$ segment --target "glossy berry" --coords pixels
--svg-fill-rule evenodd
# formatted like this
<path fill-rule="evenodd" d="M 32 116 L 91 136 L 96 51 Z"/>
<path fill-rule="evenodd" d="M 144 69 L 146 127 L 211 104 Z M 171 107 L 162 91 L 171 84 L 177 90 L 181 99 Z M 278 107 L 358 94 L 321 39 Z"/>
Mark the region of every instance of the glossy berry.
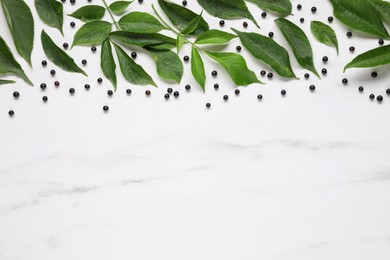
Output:
<path fill-rule="evenodd" d="M 213 70 L 212 73 L 211 73 L 213 77 L 216 77 L 218 73 L 217 72 L 216 70 Z"/>
<path fill-rule="evenodd" d="M 83 65 L 86 65 L 87 64 L 87 60 L 83 59 L 82 62 Z"/>
<path fill-rule="evenodd" d="M 108 110 L 109 112 L 109 108 L 106 104 L 104 107 L 103 105 L 103 111 L 107 112 Z"/>
<path fill-rule="evenodd" d="M 64 49 L 68 49 L 69 46 L 68 43 L 64 43 L 63 46 Z"/>
<path fill-rule="evenodd" d="M 378 73 L 374 71 L 374 72 L 371 73 L 371 77 L 374 78 L 376 78 L 378 75 Z"/>
<path fill-rule="evenodd" d="M 44 60 L 41 62 L 42 66 L 45 66 L 43 67 L 47 66 L 47 62 L 48 61 Z"/>
<path fill-rule="evenodd" d="M 13 91 L 13 96 L 15 99 L 19 98 L 20 95 L 19 92 L 15 91 L 14 93 Z"/>
<path fill-rule="evenodd" d="M 379 45 L 383 45 L 384 44 L 384 40 L 383 39 L 379 39 L 378 41 Z"/>
<path fill-rule="evenodd" d="M 386 92 L 387 95 L 390 95 L 390 89 L 387 89 Z"/>
<path fill-rule="evenodd" d="M 41 83 L 40 88 L 43 90 L 45 90 L 47 86 L 45 83 Z"/>
<path fill-rule="evenodd" d="M 342 81 L 342 82 L 344 85 L 348 84 L 348 79 L 347 78 L 343 78 Z"/>
<path fill-rule="evenodd" d="M 369 97 L 371 100 L 375 99 L 375 95 L 374 94 L 370 94 Z"/>
<path fill-rule="evenodd" d="M 377 101 L 380 102 L 384 101 L 383 100 L 383 97 L 380 95 L 377 96 Z"/>
<path fill-rule="evenodd" d="M 89 84 L 85 84 L 84 86 L 86 90 L 89 90 L 90 89 L 90 85 Z"/>
<path fill-rule="evenodd" d="M 107 92 L 108 96 L 112 97 L 111 96 L 113 95 L 113 91 L 112 90 L 108 90 Z"/>
<path fill-rule="evenodd" d="M 348 38 L 352 37 L 352 32 L 347 32 L 346 35 Z"/>
<path fill-rule="evenodd" d="M 69 93 L 73 95 L 75 93 L 75 89 L 74 88 L 70 88 L 69 91 Z"/>
<path fill-rule="evenodd" d="M 149 96 L 151 95 L 151 91 L 150 90 L 146 90 L 145 93 L 148 97 Z"/>
<path fill-rule="evenodd" d="M 70 0 L 71 5 L 72 4 L 75 4 L 76 0 Z"/>
<path fill-rule="evenodd" d="M 183 0 L 182 3 L 183 6 L 186 6 L 187 5 L 187 1 L 185 0 Z"/>
<path fill-rule="evenodd" d="M 268 36 L 271 38 L 273 38 L 274 34 L 273 32 L 269 32 Z"/>
<path fill-rule="evenodd" d="M 304 75 L 305 79 L 307 79 L 311 76 L 310 75 L 309 73 L 305 73 Z"/>
<path fill-rule="evenodd" d="M 226 102 L 227 101 L 229 97 L 227 96 L 229 95 L 224 95 L 223 98 Z"/>
<path fill-rule="evenodd" d="M 358 88 L 359 92 L 363 92 L 364 91 L 364 87 L 362 86 L 361 86 Z"/>
<path fill-rule="evenodd" d="M 312 7 L 311 9 L 312 13 L 316 13 L 317 9 L 316 7 Z"/>
<path fill-rule="evenodd" d="M 168 100 L 170 96 L 169 94 L 165 94 L 164 97 L 167 101 Z"/>
<path fill-rule="evenodd" d="M 184 61 L 187 62 L 189 61 L 189 56 L 185 55 L 183 58 Z"/>
<path fill-rule="evenodd" d="M 247 22 L 243 22 L 243 27 L 246 28 L 248 27 L 248 23 Z"/>
<path fill-rule="evenodd" d="M 141 5 L 143 2 L 143 0 L 138 0 L 138 1 Z"/>
<path fill-rule="evenodd" d="M 179 93 L 180 92 L 176 91 L 173 93 L 174 97 L 177 97 L 175 98 L 179 97 Z"/>
<path fill-rule="evenodd" d="M 98 78 L 97 81 L 100 85 L 103 81 L 103 79 L 102 78 Z"/>
<path fill-rule="evenodd" d="M 54 84 L 57 88 L 58 87 L 60 86 L 60 82 L 59 81 L 55 81 Z"/>
<path fill-rule="evenodd" d="M 185 87 L 185 88 L 188 92 L 191 88 L 191 86 L 187 84 Z"/>
<path fill-rule="evenodd" d="M 173 89 L 172 88 L 168 88 L 167 91 L 168 93 L 172 93 L 173 91 Z"/>
<path fill-rule="evenodd" d="M 237 53 L 238 51 L 239 53 L 242 49 L 242 47 L 240 46 L 236 46 Z"/>
<path fill-rule="evenodd" d="M 131 55 L 132 58 L 135 59 L 137 58 L 137 53 L 136 52 L 132 52 Z"/>
<path fill-rule="evenodd" d="M 236 95 L 239 95 L 240 94 L 240 90 L 238 89 L 236 89 L 235 92 Z"/>
<path fill-rule="evenodd" d="M 92 46 L 91 49 L 92 52 L 96 52 L 97 49 L 96 46 Z"/>
<path fill-rule="evenodd" d="M 211 107 L 211 104 L 210 103 L 206 103 L 206 107 L 209 108 Z"/>
<path fill-rule="evenodd" d="M 130 95 L 132 93 L 131 89 L 127 89 L 126 92 L 127 95 Z"/>
<path fill-rule="evenodd" d="M 217 90 L 219 89 L 219 84 L 217 83 L 214 84 L 214 89 Z"/>
<path fill-rule="evenodd" d="M 75 23 L 73 22 L 71 22 L 70 25 L 73 29 L 75 27 Z"/>
<path fill-rule="evenodd" d="M 262 12 L 261 16 L 264 18 L 268 15 L 267 14 L 266 12 Z"/>
<path fill-rule="evenodd" d="M 285 96 L 286 94 L 286 90 L 282 90 L 281 93 L 282 96 Z"/>
<path fill-rule="evenodd" d="M 297 7 L 298 10 L 301 10 L 302 9 L 302 5 L 300 4 L 298 4 Z"/>
<path fill-rule="evenodd" d="M 9 114 L 10 117 L 13 117 L 15 113 L 14 112 L 13 110 L 9 110 L 8 114 Z"/>
<path fill-rule="evenodd" d="M 331 16 L 328 17 L 328 22 L 331 22 L 329 23 L 333 22 L 334 18 Z"/>
<path fill-rule="evenodd" d="M 349 47 L 350 52 L 354 52 L 355 51 L 355 47 L 354 46 L 350 46 L 352 47 Z"/>
<path fill-rule="evenodd" d="M 267 74 L 267 78 L 272 79 L 273 77 L 273 72 L 272 74 L 271 72 Z"/>
<path fill-rule="evenodd" d="M 225 24 L 225 21 L 224 20 L 220 20 L 219 23 L 219 24 L 222 28 Z"/>
<path fill-rule="evenodd" d="M 328 62 L 328 57 L 326 56 L 325 55 L 322 59 L 322 60 L 324 63 Z"/>
<path fill-rule="evenodd" d="M 310 85 L 309 89 L 312 91 L 316 90 L 315 89 L 315 86 L 314 85 Z"/>
<path fill-rule="evenodd" d="M 260 93 L 257 97 L 258 100 L 262 100 L 263 97 Z"/>
<path fill-rule="evenodd" d="M 53 77 L 56 73 L 56 71 L 55 70 L 51 70 L 50 73 Z"/>
<path fill-rule="evenodd" d="M 304 18 L 300 18 L 300 22 L 303 23 L 304 23 L 305 19 Z"/>
<path fill-rule="evenodd" d="M 322 72 L 323 75 L 326 75 L 327 73 L 327 69 L 325 68 L 323 68 L 321 72 Z"/>
<path fill-rule="evenodd" d="M 261 76 L 265 76 L 266 75 L 266 71 L 265 70 L 261 70 L 261 73 L 260 71 Z"/>
<path fill-rule="evenodd" d="M 42 98 L 43 102 L 47 102 L 48 101 L 48 97 L 47 96 L 43 96 Z"/>

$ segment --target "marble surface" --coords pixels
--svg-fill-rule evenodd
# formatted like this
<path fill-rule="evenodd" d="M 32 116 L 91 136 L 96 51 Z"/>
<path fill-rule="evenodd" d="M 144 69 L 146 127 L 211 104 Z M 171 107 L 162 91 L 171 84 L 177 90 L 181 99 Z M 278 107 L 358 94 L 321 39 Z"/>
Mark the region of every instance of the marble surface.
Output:
<path fill-rule="evenodd" d="M 101 86 L 96 83 L 96 78 L 102 75 L 98 67 L 99 55 L 90 53 L 88 48 L 76 47 L 70 51 L 77 61 L 87 57 L 89 78 L 58 71 L 54 79 L 48 74 L 53 64 L 44 69 L 40 65 L 43 55 L 37 36 L 33 58 L 34 66 L 32 70 L 17 56 L 37 87 L 32 88 L 22 84 L 0 86 L 0 259 L 8 260 L 35 259 L 71 259 L 204 260 L 218 259 L 333 260 L 390 260 L 390 99 L 384 92 L 390 87 L 388 67 L 378 68 L 379 77 L 372 80 L 369 69 L 352 70 L 343 75 L 342 66 L 357 54 L 378 46 L 377 39 L 362 38 L 356 32 L 350 40 L 345 35 L 346 29 L 336 21 L 332 24 L 340 40 L 340 54 L 314 40 L 308 29 L 310 20 L 325 20 L 331 13 L 329 1 L 315 1 L 319 11 L 315 16 L 309 12 L 313 1 L 302 0 L 303 10 L 288 18 L 296 22 L 305 17 L 303 27 L 312 41 L 317 68 L 327 67 L 328 75 L 321 80 L 303 78 L 304 70 L 298 68 L 296 61 L 292 58 L 294 70 L 302 79 L 298 81 L 285 81 L 275 77 L 271 80 L 261 79 L 269 84 L 242 88 L 239 96 L 234 96 L 234 87 L 229 78 L 217 64 L 207 60 L 207 75 L 215 68 L 219 73 L 216 79 L 208 77 L 206 94 L 200 93 L 189 72 L 189 64 L 185 64 L 186 73 L 180 86 L 158 80 L 150 57 L 140 52 L 137 60 L 149 67 L 160 88 L 130 86 L 121 77 L 118 91 L 110 99 L 105 92 L 111 88 L 106 79 Z M 262 27 L 256 30 L 251 22 L 248 29 L 265 34 L 274 30 L 276 39 L 287 47 L 270 14 L 262 20 L 260 10 L 250 4 L 250 9 Z M 59 33 L 44 26 L 34 12 L 38 34 L 43 27 L 59 43 L 70 42 L 75 31 L 69 28 L 70 17 L 65 18 L 65 40 Z M 162 98 L 168 86 L 180 91 L 180 98 L 167 101 Z M 243 51 L 250 67 L 257 72 L 266 67 Z M 0 14 L 0 32 L 11 44 L 9 33 Z M 130 10 L 150 10 L 150 0 L 141 5 L 134 3 Z M 368 97 L 371 93 L 384 95 L 384 102 L 370 101 Z M 225 27 L 242 28 L 242 21 L 228 21 Z M 205 15 L 212 27 L 218 28 L 218 19 Z M 197 12 L 201 10 L 195 1 L 189 1 L 189 7 Z M 65 9 L 68 14 L 81 5 L 72 6 L 67 2 Z M 44 93 L 38 88 L 42 81 L 49 85 Z M 17 101 L 11 96 L 16 89 L 22 94 Z M 233 51 L 239 42 L 235 41 L 225 49 Z M 329 63 L 324 65 L 321 60 L 323 55 L 329 55 Z M 348 77 L 350 83 L 344 87 L 341 82 L 342 77 Z M 110 113 L 103 113 L 102 105 L 110 105 Z M 357 47 L 354 55 L 347 51 L 350 45 Z M 68 94 L 69 87 L 77 89 L 74 97 Z M 130 97 L 124 93 L 129 86 L 134 91 Z M 152 94 L 148 99 L 144 93 L 145 89 L 152 89 Z M 217 92 L 212 87 L 216 81 L 222 86 Z M 313 94 L 307 88 L 314 83 L 317 88 Z M 16 110 L 13 118 L 8 117 L 8 109 Z M 60 88 L 53 87 L 54 80 L 61 80 Z M 366 88 L 362 94 L 356 90 L 361 84 Z M 91 83 L 91 90 L 86 92 L 82 86 Z M 46 94 L 50 101 L 45 104 L 40 100 Z M 188 92 L 183 89 L 188 82 L 193 88 Z M 222 100 L 224 93 L 230 96 L 228 103 Z M 187 45 L 179 55 L 189 54 Z M 285 98 L 280 95 L 281 89 L 288 90 Z M 205 102 L 213 104 L 210 110 L 205 109 Z M 260 103 L 256 97 L 260 92 L 264 97 Z"/>

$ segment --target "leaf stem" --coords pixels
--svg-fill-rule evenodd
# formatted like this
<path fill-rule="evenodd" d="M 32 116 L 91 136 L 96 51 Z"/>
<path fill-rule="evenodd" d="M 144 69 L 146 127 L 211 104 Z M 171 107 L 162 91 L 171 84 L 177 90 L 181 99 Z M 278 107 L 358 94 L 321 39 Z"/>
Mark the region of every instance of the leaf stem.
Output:
<path fill-rule="evenodd" d="M 157 17 L 167 28 L 167 29 L 172 31 L 173 32 L 178 36 L 182 36 L 186 42 L 190 44 L 197 49 L 201 49 L 199 47 L 194 44 L 194 43 L 190 41 L 182 34 L 167 23 L 160 15 L 155 8 L 153 4 L 152 3 L 152 8 Z"/>
<path fill-rule="evenodd" d="M 117 22 L 116 21 L 113 15 L 113 14 L 109 8 L 109 7 L 106 2 L 105 0 L 102 0 L 103 3 L 111 18 L 113 22 L 113 23 L 118 31 L 120 31 L 120 29 Z"/>

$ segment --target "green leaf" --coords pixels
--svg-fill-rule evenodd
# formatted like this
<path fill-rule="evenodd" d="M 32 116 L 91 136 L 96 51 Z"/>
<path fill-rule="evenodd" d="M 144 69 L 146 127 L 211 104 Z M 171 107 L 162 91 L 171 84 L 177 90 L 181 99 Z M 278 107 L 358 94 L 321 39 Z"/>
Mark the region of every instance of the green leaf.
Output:
<path fill-rule="evenodd" d="M 164 51 L 159 51 L 151 50 L 151 53 L 156 63 L 157 68 L 157 72 L 160 77 L 167 80 L 172 80 L 178 83 L 180 83 L 181 80 L 183 75 L 183 65 L 180 58 L 179 58 L 177 54 L 173 52 L 168 50 Z"/>
<path fill-rule="evenodd" d="M 6 43 L 0 35 L 0 74 L 2 75 L 10 73 L 18 76 L 21 78 L 30 85 L 32 86 L 33 84 L 26 75 L 22 69 L 20 65 L 15 59 L 11 51 Z"/>
<path fill-rule="evenodd" d="M 155 33 L 149 33 L 145 34 L 141 33 L 134 33 L 121 31 L 118 31 L 110 33 L 110 38 L 123 44 L 126 45 L 145 47 L 148 46 L 154 49 L 168 50 L 174 48 L 176 45 L 176 40 L 161 34 Z"/>
<path fill-rule="evenodd" d="M 184 45 L 185 39 L 182 35 L 178 35 L 176 42 L 177 49 L 177 53 L 179 53 L 183 45 Z"/>
<path fill-rule="evenodd" d="M 103 72 L 107 79 L 111 82 L 114 87 L 115 92 L 117 88 L 117 80 L 115 70 L 116 70 L 116 66 L 115 61 L 113 57 L 111 45 L 109 40 L 108 39 L 103 42 L 101 49 L 101 63 L 100 65 Z"/>
<path fill-rule="evenodd" d="M 203 33 L 196 38 L 195 43 L 198 44 L 224 44 L 229 42 L 233 39 L 237 37 L 236 35 L 225 32 L 224 31 L 216 30 L 213 29 Z"/>
<path fill-rule="evenodd" d="M 381 0 L 369 0 L 372 5 L 381 16 L 384 22 L 390 24 L 390 2 L 385 1 Z"/>
<path fill-rule="evenodd" d="M 121 29 L 121 30 L 130 32 L 139 33 L 153 33 L 158 32 L 161 30 L 166 29 L 155 17 L 147 13 L 143 12 L 132 12 L 122 17 L 119 21 L 119 25 Z"/>
<path fill-rule="evenodd" d="M 54 63 L 56 65 L 66 71 L 70 72 L 81 73 L 86 76 L 88 75 L 79 67 L 77 65 L 71 57 L 67 54 L 53 42 L 51 38 L 46 33 L 43 29 L 42 31 L 41 36 L 41 41 L 44 52 L 48 59 Z"/>
<path fill-rule="evenodd" d="M 196 17 L 191 21 L 187 25 L 181 32 L 181 34 L 186 35 L 188 35 L 194 32 L 198 26 L 200 21 L 202 18 L 202 13 Z"/>
<path fill-rule="evenodd" d="M 329 26 L 319 21 L 312 21 L 311 24 L 311 30 L 316 39 L 322 43 L 331 46 L 335 47 L 337 51 L 337 55 L 339 53 L 337 36 L 336 35 L 335 31 Z"/>
<path fill-rule="evenodd" d="M 124 12 L 133 1 L 117 1 L 110 4 L 109 8 L 113 13 L 118 15 Z"/>
<path fill-rule="evenodd" d="M 198 0 L 198 2 L 210 15 L 224 19 L 236 19 L 247 18 L 251 20 L 257 27 L 259 27 L 256 21 L 252 15 L 249 11 L 244 0 Z"/>
<path fill-rule="evenodd" d="M 247 33 L 232 29 L 236 33 L 240 39 L 245 48 L 247 48 L 252 55 L 257 58 L 269 65 L 281 76 L 287 78 L 296 78 L 291 66 L 289 55 L 286 49 L 281 46 L 272 39 L 255 33 Z"/>
<path fill-rule="evenodd" d="M 191 67 L 192 73 L 195 79 L 201 87 L 204 93 L 205 89 L 205 83 L 206 79 L 204 65 L 203 61 L 199 53 L 195 47 L 192 47 Z"/>
<path fill-rule="evenodd" d="M 379 66 L 389 64 L 390 62 L 390 45 L 386 45 L 386 46 L 376 48 L 359 55 L 346 65 L 344 69 L 344 73 L 347 69 L 354 68 L 366 68 Z"/>
<path fill-rule="evenodd" d="M 84 6 L 80 8 L 71 14 L 68 15 L 70 16 L 85 22 L 100 20 L 104 17 L 106 9 L 104 7 L 96 5 L 87 5 L 89 6 Z"/>
<path fill-rule="evenodd" d="M 138 85 L 151 85 L 156 86 L 155 82 L 153 80 L 145 71 L 141 66 L 134 62 L 134 60 L 128 56 L 124 50 L 118 46 L 119 45 L 114 44 L 120 65 L 120 66 L 122 73 L 128 82 Z"/>
<path fill-rule="evenodd" d="M 30 10 L 27 4 L 22 0 L 0 0 L 7 23 L 12 35 L 16 48 L 18 52 L 29 64 L 31 67 L 31 54 L 33 49 L 34 31 L 34 21 Z"/>
<path fill-rule="evenodd" d="M 63 29 L 62 31 L 63 23 L 63 4 L 54 0 L 35 0 L 35 6 L 39 16 L 46 24 L 52 27 L 57 28 L 63 35 Z"/>
<path fill-rule="evenodd" d="M 0 85 L 10 84 L 17 83 L 15 81 L 11 80 L 4 80 L 0 79 Z"/>
<path fill-rule="evenodd" d="M 165 0 L 158 0 L 158 2 L 160 6 L 166 15 L 175 27 L 177 27 L 180 31 L 184 29 L 192 20 L 198 16 L 197 14 L 188 9 L 181 6 Z M 206 21 L 202 18 L 201 17 L 197 28 L 193 31 L 192 35 L 198 35 L 204 32 L 209 30 L 209 26 Z"/>
<path fill-rule="evenodd" d="M 107 39 L 112 29 L 112 24 L 108 22 L 104 21 L 92 21 L 85 24 L 76 32 L 72 46 L 72 47 L 77 46 L 81 46 L 98 45 L 102 44 L 103 41 Z"/>
<path fill-rule="evenodd" d="M 334 10 L 334 16 L 347 26 L 354 29 L 358 30 L 377 36 L 385 38 L 389 38 L 389 34 L 383 24 L 380 17 L 373 6 L 366 0 L 330 0 L 333 6 Z"/>
<path fill-rule="evenodd" d="M 259 6 L 259 7 L 265 11 L 272 13 L 278 16 L 283 17 L 290 15 L 292 11 L 292 5 L 290 1 L 291 0 L 246 0 L 246 1 L 254 3 Z"/>
<path fill-rule="evenodd" d="M 248 69 L 246 62 L 242 56 L 238 54 L 234 53 L 224 53 L 208 52 L 207 50 L 206 54 L 213 59 L 222 65 L 226 70 L 229 74 L 233 81 L 237 86 L 245 86 L 249 85 L 253 83 L 261 83 L 257 78 L 255 73 Z"/>
<path fill-rule="evenodd" d="M 274 21 L 278 26 L 282 32 L 287 41 L 291 48 L 299 64 L 304 68 L 313 72 L 316 76 L 320 78 L 318 73 L 315 68 L 313 60 L 313 53 L 312 48 L 308 39 L 304 32 L 297 26 L 291 22 L 283 18 L 280 18 Z"/>

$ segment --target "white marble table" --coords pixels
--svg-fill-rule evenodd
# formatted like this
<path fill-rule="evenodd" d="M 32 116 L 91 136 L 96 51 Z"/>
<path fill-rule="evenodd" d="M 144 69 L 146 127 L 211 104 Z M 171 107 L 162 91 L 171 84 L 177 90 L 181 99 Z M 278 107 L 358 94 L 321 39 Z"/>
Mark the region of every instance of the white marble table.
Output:
<path fill-rule="evenodd" d="M 299 23 L 299 17 L 305 17 L 304 28 L 312 41 L 318 69 L 327 67 L 328 75 L 321 80 L 303 78 L 304 70 L 299 69 L 293 57 L 291 62 L 301 81 L 284 81 L 275 76 L 272 80 L 262 79 L 269 84 L 240 88 L 241 94 L 235 97 L 233 85 L 221 67 L 210 61 L 206 62 L 208 76 L 214 68 L 219 72 L 217 79 L 208 78 L 206 95 L 200 92 L 192 78 L 187 63 L 185 77 L 179 86 L 158 80 L 153 69 L 149 69 L 160 88 L 130 86 L 121 77 L 118 91 L 110 99 L 105 92 L 111 88 L 106 79 L 101 86 L 94 82 L 102 74 L 98 67 L 99 55 L 90 53 L 88 48 L 75 47 L 70 53 L 80 62 L 83 58 L 89 59 L 86 70 L 90 75 L 89 79 L 58 70 L 54 80 L 48 75 L 52 65 L 44 69 L 39 65 L 43 55 L 37 36 L 33 61 L 35 65 L 30 71 L 18 57 L 37 87 L 32 88 L 22 84 L 0 86 L 0 260 L 46 260 L 78 259 L 197 260 L 275 259 L 280 260 L 330 259 L 335 260 L 388 260 L 390 256 L 390 99 L 384 92 L 390 85 L 389 66 L 377 69 L 379 76 L 375 80 L 370 77 L 371 70 L 352 70 L 343 75 L 342 68 L 354 55 L 348 52 L 349 45 L 355 45 L 356 54 L 377 46 L 377 39 L 364 39 L 356 35 L 350 40 L 345 35 L 346 29 L 337 22 L 333 23 L 339 37 L 341 53 L 338 57 L 333 49 L 316 42 L 308 31 L 310 19 L 325 20 L 332 10 L 328 1 L 319 1 L 317 15 L 310 14 L 311 1 L 302 0 L 303 10 L 289 19 Z M 270 15 L 262 19 L 260 10 L 250 4 L 251 10 L 262 27 L 257 31 L 251 22 L 248 29 L 265 34 L 274 30 L 277 41 L 285 44 Z M 69 27 L 70 17 L 65 19 L 65 40 L 59 33 L 44 26 L 34 12 L 38 34 L 43 27 L 59 44 L 70 41 L 74 30 Z M 168 86 L 180 91 L 180 98 L 167 101 L 162 98 Z M 257 72 L 266 67 L 242 51 L 251 68 Z M 132 10 L 150 10 L 150 0 L 143 4 L 133 3 Z M 0 34 L 9 40 L 10 35 L 0 15 Z M 153 68 L 151 58 L 139 52 L 138 60 Z M 381 104 L 368 98 L 369 93 L 384 95 L 384 100 Z M 242 28 L 242 21 L 228 21 L 226 27 Z M 218 19 L 205 15 L 214 28 L 218 28 Z M 66 3 L 65 8 L 68 14 L 79 6 Z M 197 12 L 201 10 L 194 0 L 187 5 Z M 49 88 L 43 92 L 39 89 L 40 82 L 47 82 Z M 11 95 L 16 89 L 22 94 L 17 101 Z M 350 80 L 346 87 L 340 83 L 344 76 Z M 69 87 L 77 89 L 74 97 L 68 94 Z M 324 54 L 330 57 L 326 66 L 321 60 Z M 102 111 L 102 105 L 110 105 L 109 114 Z M 91 91 L 84 91 L 84 83 L 91 83 Z M 144 93 L 145 89 L 152 89 L 152 94 L 148 99 Z M 15 109 L 15 117 L 9 118 L 8 109 Z M 52 86 L 55 79 L 61 81 L 59 89 Z M 307 88 L 314 83 L 317 88 L 313 94 Z M 366 90 L 360 94 L 356 88 L 363 84 Z M 216 81 L 221 85 L 217 92 L 212 87 Z M 129 86 L 133 91 L 130 97 L 124 93 Z M 237 41 L 226 48 L 234 52 Z M 188 92 L 183 89 L 188 82 L 193 88 Z M 45 104 L 40 100 L 46 94 L 50 100 Z M 227 103 L 221 99 L 225 93 L 230 97 Z M 181 56 L 189 53 L 189 46 L 183 49 Z M 288 90 L 285 98 L 280 95 L 281 89 Z M 265 97 L 259 102 L 255 96 L 260 93 Z M 211 110 L 206 109 L 205 102 L 212 102 Z"/>

